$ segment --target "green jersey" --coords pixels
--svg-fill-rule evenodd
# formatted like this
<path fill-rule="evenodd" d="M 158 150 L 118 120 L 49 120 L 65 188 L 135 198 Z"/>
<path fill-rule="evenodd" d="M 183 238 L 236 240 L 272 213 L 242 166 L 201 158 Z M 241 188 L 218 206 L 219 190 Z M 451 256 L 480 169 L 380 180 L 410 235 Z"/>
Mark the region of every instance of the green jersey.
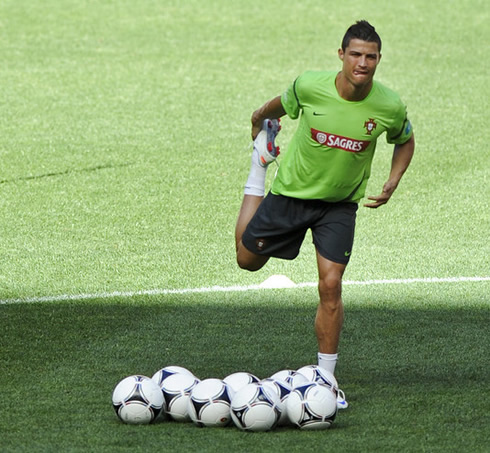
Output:
<path fill-rule="evenodd" d="M 300 118 L 298 128 L 289 145 L 271 187 L 272 193 L 303 199 L 318 199 L 331 202 L 346 201 L 357 202 L 364 196 L 378 137 L 385 131 L 388 144 L 404 144 L 412 136 L 412 127 L 406 115 L 406 108 L 396 93 L 375 81 L 369 95 L 360 102 L 351 102 L 341 98 L 337 91 L 335 83 L 337 72 L 311 72 L 302 73 L 282 95 L 281 102 L 288 116 L 294 119 Z"/>

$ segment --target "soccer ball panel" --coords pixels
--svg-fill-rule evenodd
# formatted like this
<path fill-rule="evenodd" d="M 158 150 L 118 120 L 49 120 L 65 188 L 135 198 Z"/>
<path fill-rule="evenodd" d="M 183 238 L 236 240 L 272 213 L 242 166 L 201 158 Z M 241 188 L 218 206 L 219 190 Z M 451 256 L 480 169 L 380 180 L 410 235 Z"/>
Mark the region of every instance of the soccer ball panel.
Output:
<path fill-rule="evenodd" d="M 338 384 L 336 379 L 332 373 L 317 365 L 307 365 L 297 370 L 297 373 L 304 375 L 308 381 L 316 382 L 324 384 L 337 391 Z"/>
<path fill-rule="evenodd" d="M 184 374 L 188 374 L 194 376 L 192 372 L 187 369 L 183 367 L 174 365 L 170 365 L 163 368 L 159 370 L 152 376 L 152 380 L 158 383 L 157 384 L 161 386 L 162 382 L 168 377 L 172 375 L 177 373 Z"/>
<path fill-rule="evenodd" d="M 195 376 L 188 374 L 177 373 L 169 376 L 162 382 L 161 387 L 166 405 L 166 413 L 171 416 L 171 418 L 177 421 L 190 421 L 190 417 L 188 411 L 188 403 L 192 389 L 200 382 Z"/>
<path fill-rule="evenodd" d="M 325 385 L 314 382 L 310 382 L 295 388 L 290 394 L 286 404 L 287 408 L 287 412 L 290 422 L 305 430 L 316 430 L 329 428 L 335 419 L 337 412 L 336 394 L 332 389 Z"/>
<path fill-rule="evenodd" d="M 259 382 L 259 379 L 254 375 L 250 373 L 246 372 L 236 372 L 227 376 L 222 380 L 229 386 L 230 386 L 235 393 L 247 384 L 255 382 Z"/>
<path fill-rule="evenodd" d="M 307 382 L 308 380 L 303 374 L 299 373 L 294 370 L 285 369 L 277 372 L 273 374 L 270 378 L 273 379 L 280 380 L 284 381 L 291 386 L 294 387 L 303 383 Z"/>
<path fill-rule="evenodd" d="M 282 404 L 282 412 L 278 424 L 280 426 L 284 426 L 290 424 L 289 419 L 287 415 L 287 407 L 286 403 L 292 388 L 287 382 L 277 379 L 267 378 L 260 381 L 263 386 L 269 388 L 277 394 Z"/>
<path fill-rule="evenodd" d="M 229 424 L 231 420 L 230 408 L 230 404 L 233 391 L 229 388 L 225 382 L 219 379 L 209 378 L 201 381 L 192 389 L 188 404 L 188 412 L 191 419 L 196 425 L 201 427 L 205 426 L 212 427 L 225 426 Z"/>
<path fill-rule="evenodd" d="M 131 424 L 148 424 L 154 419 L 155 415 L 152 409 L 147 405 L 138 401 L 130 401 L 120 406 L 116 413 L 121 420 L 126 423 Z"/>
<path fill-rule="evenodd" d="M 280 418 L 282 411 L 282 404 L 277 394 L 270 388 L 259 383 L 251 383 L 241 388 L 234 396 L 231 403 L 231 415 L 234 422 L 237 427 L 243 430 L 250 431 L 267 431 L 273 429 L 277 424 Z"/>
<path fill-rule="evenodd" d="M 258 431 L 267 431 L 272 429 L 278 424 L 278 410 L 267 404 L 263 403 L 252 406 L 243 416 L 241 424 L 244 428 L 243 429 L 257 432 Z"/>
<path fill-rule="evenodd" d="M 154 421 L 159 415 L 163 409 L 164 401 L 163 395 L 158 385 L 148 377 L 139 375 L 134 375 L 125 378 L 117 384 L 113 392 L 112 399 L 113 407 L 118 417 L 125 423 L 138 424 L 145 424 Z"/>

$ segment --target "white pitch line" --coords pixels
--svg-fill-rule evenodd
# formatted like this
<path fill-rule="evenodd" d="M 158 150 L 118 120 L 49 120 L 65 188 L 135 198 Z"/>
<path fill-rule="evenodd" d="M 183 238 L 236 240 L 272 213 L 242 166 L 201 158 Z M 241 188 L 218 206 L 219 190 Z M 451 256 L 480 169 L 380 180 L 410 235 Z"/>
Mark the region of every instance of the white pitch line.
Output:
<path fill-rule="evenodd" d="M 311 287 L 316 287 L 319 282 L 305 282 L 286 287 L 265 287 L 260 285 L 234 286 L 216 286 L 196 288 L 172 289 L 159 289 L 119 292 L 121 291 L 67 295 L 47 296 L 24 298 L 15 298 L 0 300 L 0 305 L 10 304 L 25 303 L 62 302 L 79 301 L 91 299 L 102 299 L 122 297 L 123 298 L 129 298 L 146 295 L 151 296 L 185 294 L 201 293 L 224 292 L 241 292 L 254 290 L 281 289 Z M 416 283 L 447 283 L 470 282 L 477 282 L 490 281 L 490 276 L 475 277 L 419 278 L 403 279 L 388 279 L 357 281 L 344 281 L 342 285 L 350 285 L 354 286 L 365 285 L 415 284 Z"/>

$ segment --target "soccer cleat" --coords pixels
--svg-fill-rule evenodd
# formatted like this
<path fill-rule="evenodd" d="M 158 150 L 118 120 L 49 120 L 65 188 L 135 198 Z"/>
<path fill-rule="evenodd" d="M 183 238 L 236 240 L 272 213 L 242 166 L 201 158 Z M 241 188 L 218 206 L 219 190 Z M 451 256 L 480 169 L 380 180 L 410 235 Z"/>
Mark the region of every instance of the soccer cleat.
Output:
<path fill-rule="evenodd" d="M 337 389 L 337 408 L 340 409 L 346 409 L 348 406 L 348 402 L 346 401 L 344 392 L 340 389 Z"/>
<path fill-rule="evenodd" d="M 259 164 L 264 167 L 268 165 L 276 159 L 280 152 L 279 147 L 275 145 L 275 139 L 281 128 L 280 119 L 265 119 L 261 130 L 254 141 L 254 149 L 258 150 L 259 160 Z"/>

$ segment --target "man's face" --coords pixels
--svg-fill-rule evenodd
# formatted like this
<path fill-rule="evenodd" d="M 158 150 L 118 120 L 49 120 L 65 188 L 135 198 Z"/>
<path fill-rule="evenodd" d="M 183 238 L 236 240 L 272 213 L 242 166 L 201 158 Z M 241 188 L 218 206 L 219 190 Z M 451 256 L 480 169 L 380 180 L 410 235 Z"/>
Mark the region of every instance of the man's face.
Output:
<path fill-rule="evenodd" d="M 343 63 L 342 72 L 349 82 L 356 87 L 361 87 L 370 84 L 374 76 L 376 69 L 381 57 L 377 43 L 373 42 L 369 42 L 357 39 L 352 39 L 345 51 L 339 50 L 339 57 Z"/>

